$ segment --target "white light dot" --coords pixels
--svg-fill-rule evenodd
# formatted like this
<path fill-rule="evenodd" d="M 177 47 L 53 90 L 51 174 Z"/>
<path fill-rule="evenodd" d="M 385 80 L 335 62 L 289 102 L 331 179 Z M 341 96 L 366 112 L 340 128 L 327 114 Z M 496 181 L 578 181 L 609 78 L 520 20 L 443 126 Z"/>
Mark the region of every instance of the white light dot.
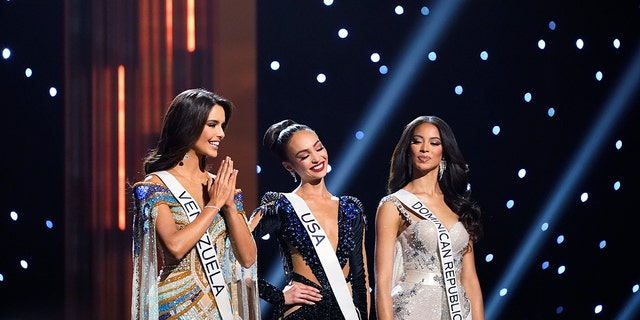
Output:
<path fill-rule="evenodd" d="M 0 273 L 0 282 L 4 281 L 4 277 L 3 274 Z"/>
<path fill-rule="evenodd" d="M 333 4 L 333 0 L 324 0 L 323 3 L 327 6 L 331 6 Z"/>
<path fill-rule="evenodd" d="M 324 83 L 327 79 L 326 75 L 321 73 L 319 74 L 318 74 L 316 78 L 317 82 L 322 83 Z"/>
<path fill-rule="evenodd" d="M 599 247 L 600 249 L 604 249 L 606 246 L 606 240 L 602 240 L 601 242 L 600 240 Z"/>
<path fill-rule="evenodd" d="M 582 48 L 583 50 L 584 45 L 584 41 L 581 39 L 577 39 L 576 42 L 576 47 L 581 50 Z"/>
<path fill-rule="evenodd" d="M 561 266 L 559 267 L 558 268 L 558 274 L 562 274 L 566 271 L 566 267 L 565 266 Z"/>
<path fill-rule="evenodd" d="M 485 258 L 486 263 L 487 262 L 491 262 L 492 261 L 494 257 L 493 254 L 487 254 Z"/>
<path fill-rule="evenodd" d="M 279 61 L 275 61 L 275 60 L 270 63 L 270 68 L 275 71 L 280 69 L 280 65 Z"/>
<path fill-rule="evenodd" d="M 50 87 L 49 90 L 49 94 L 51 97 L 55 97 L 57 94 L 57 89 L 54 87 Z"/>
<path fill-rule="evenodd" d="M 28 78 L 32 76 L 32 72 L 33 73 L 31 68 L 26 68 L 25 71 L 25 76 Z"/>
<path fill-rule="evenodd" d="M 520 169 L 518 172 L 518 177 L 520 178 L 524 178 L 526 175 L 526 169 L 522 168 L 524 169 Z"/>
<path fill-rule="evenodd" d="M 256 173 L 259 174 L 261 173 L 262 169 L 260 165 L 256 165 Z"/>
<path fill-rule="evenodd" d="M 597 81 L 601 81 L 603 77 L 603 73 L 601 71 L 597 71 L 595 77 Z"/>
<path fill-rule="evenodd" d="M 506 295 L 508 291 L 506 288 L 502 288 L 499 292 L 499 295 L 502 296 L 506 296 Z"/>
<path fill-rule="evenodd" d="M 483 51 L 480 53 L 480 57 L 481 59 L 486 61 L 487 59 L 488 61 L 488 53 L 487 51 Z"/>
<path fill-rule="evenodd" d="M 332 171 L 332 166 L 329 164 L 327 167 L 327 171 L 328 173 Z"/>
<path fill-rule="evenodd" d="M 632 291 L 633 293 L 637 293 L 640 289 L 640 285 L 636 284 L 632 286 Z"/>
<path fill-rule="evenodd" d="M 399 5 L 395 7 L 394 12 L 398 15 L 402 15 L 404 12 L 404 8 L 401 6 Z"/>
<path fill-rule="evenodd" d="M 619 49 L 620 45 L 621 44 L 619 39 L 614 39 L 613 44 L 614 48 Z"/>
<path fill-rule="evenodd" d="M 498 135 L 499 134 L 501 130 L 500 126 L 496 126 L 498 125 L 494 126 L 492 129 L 492 133 L 495 135 Z"/>
<path fill-rule="evenodd" d="M 549 227 L 549 224 L 545 222 L 545 223 L 542 224 L 540 228 L 541 228 L 541 231 L 547 231 Z"/>
<path fill-rule="evenodd" d="M 47 220 L 46 219 L 45 224 L 48 229 L 52 229 L 53 227 L 53 222 L 49 220 Z"/>
<path fill-rule="evenodd" d="M 515 201 L 513 200 L 508 200 L 506 204 L 506 207 L 509 209 L 513 208 L 515 204 Z"/>
<path fill-rule="evenodd" d="M 597 305 L 594 309 L 594 313 L 598 314 L 602 312 L 603 308 L 603 306 L 601 305 Z"/>
<path fill-rule="evenodd" d="M 618 181 L 617 180 L 614 184 L 614 190 L 616 190 L 616 191 L 620 189 L 621 185 L 622 184 Z"/>
<path fill-rule="evenodd" d="M 379 62 L 381 58 L 380 54 L 376 53 L 372 53 L 370 57 L 371 61 L 375 63 Z"/>
<path fill-rule="evenodd" d="M 362 140 L 364 137 L 364 132 L 362 131 L 357 131 L 355 135 L 355 138 L 358 140 Z"/>
<path fill-rule="evenodd" d="M 461 95 L 463 92 L 463 87 L 461 85 L 457 85 L 454 90 L 457 95 Z"/>
<path fill-rule="evenodd" d="M 338 36 L 343 39 L 347 37 L 349 33 L 347 29 L 343 28 L 341 28 L 338 32 Z"/>
<path fill-rule="evenodd" d="M 586 192 L 585 192 L 581 194 L 580 199 L 583 203 L 587 201 L 589 197 L 588 193 Z"/>
<path fill-rule="evenodd" d="M 435 61 L 437 59 L 437 55 L 434 51 L 428 53 L 428 59 L 431 61 Z"/>
<path fill-rule="evenodd" d="M 622 147 L 622 142 L 621 140 L 617 140 L 615 144 L 616 149 L 620 150 Z"/>
<path fill-rule="evenodd" d="M 260 238 L 263 240 L 269 240 L 270 238 L 270 234 L 266 234 Z"/>
<path fill-rule="evenodd" d="M 425 16 L 428 15 L 429 15 L 430 11 L 428 7 L 425 6 L 421 8 L 421 14 Z"/>
<path fill-rule="evenodd" d="M 544 261 L 541 266 L 543 270 L 545 270 L 549 267 L 549 263 L 548 261 Z"/>
<path fill-rule="evenodd" d="M 2 57 L 6 60 L 7 58 L 8 60 L 11 55 L 11 50 L 7 48 L 4 48 L 2 51 Z"/>
<path fill-rule="evenodd" d="M 556 240 L 557 243 L 560 244 L 564 242 L 564 237 L 563 235 L 559 235 Z"/>
<path fill-rule="evenodd" d="M 526 102 L 530 102 L 532 99 L 532 94 L 528 92 L 524 94 L 524 99 Z"/>
<path fill-rule="evenodd" d="M 383 74 L 387 74 L 388 72 L 388 67 L 385 65 L 383 65 L 379 67 L 379 73 Z"/>
<path fill-rule="evenodd" d="M 26 260 L 22 260 L 20 261 L 20 265 L 23 269 L 27 269 L 28 267 L 28 262 Z"/>
<path fill-rule="evenodd" d="M 555 30 L 556 26 L 556 23 L 554 21 L 550 21 L 548 25 L 549 29 L 551 30 Z"/>
<path fill-rule="evenodd" d="M 17 221 L 18 217 L 18 213 L 14 211 L 11 211 L 10 213 L 10 217 L 13 221 Z"/>
<path fill-rule="evenodd" d="M 538 45 L 539 49 L 543 49 L 541 50 L 545 49 L 546 45 L 545 41 L 541 39 L 541 40 L 538 41 Z"/>
<path fill-rule="evenodd" d="M 553 117 L 555 114 L 555 109 L 553 107 L 549 107 L 551 108 L 548 108 L 547 113 L 549 117 Z"/>

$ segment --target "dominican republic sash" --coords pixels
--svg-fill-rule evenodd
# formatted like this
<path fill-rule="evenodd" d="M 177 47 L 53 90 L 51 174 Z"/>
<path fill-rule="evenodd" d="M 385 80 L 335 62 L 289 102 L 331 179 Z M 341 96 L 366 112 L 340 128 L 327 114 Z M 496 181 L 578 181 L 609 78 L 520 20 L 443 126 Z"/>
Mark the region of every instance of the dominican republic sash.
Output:
<path fill-rule="evenodd" d="M 221 264 L 218 258 L 216 249 L 208 232 L 205 232 L 197 243 L 197 250 L 204 268 L 211 290 L 214 295 L 222 319 L 227 320 L 233 319 L 233 315 L 225 280 L 222 275 Z M 201 210 L 197 203 L 184 188 L 173 175 L 166 171 L 154 172 L 161 179 L 179 201 L 186 212 L 190 223 L 200 214 Z"/>
<path fill-rule="evenodd" d="M 447 297 L 449 308 L 449 312 L 451 320 L 462 320 L 463 317 L 459 299 L 456 276 L 454 268 L 453 254 L 451 248 L 451 238 L 445 227 L 433 213 L 413 194 L 405 190 L 401 189 L 392 194 L 398 199 L 423 219 L 431 221 L 435 226 L 438 232 L 439 251 Z"/>
<path fill-rule="evenodd" d="M 331 244 L 326 234 L 302 198 L 293 193 L 283 193 L 287 198 L 294 208 L 296 213 L 301 221 L 311 240 L 327 276 L 333 292 L 343 315 L 348 320 L 352 320 L 359 319 L 358 313 L 349 290 L 341 267 Z"/>

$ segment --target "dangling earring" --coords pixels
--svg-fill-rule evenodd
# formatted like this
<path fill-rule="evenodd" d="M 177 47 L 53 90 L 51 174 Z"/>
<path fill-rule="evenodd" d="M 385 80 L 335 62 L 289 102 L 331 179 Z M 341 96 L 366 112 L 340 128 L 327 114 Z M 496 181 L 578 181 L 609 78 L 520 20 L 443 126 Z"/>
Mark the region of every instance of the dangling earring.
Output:
<path fill-rule="evenodd" d="M 189 159 L 189 155 L 186 153 L 183 158 L 185 160 Z M 181 161 L 180 160 L 179 165 L 182 166 L 184 165 L 183 161 Z"/>
<path fill-rule="evenodd" d="M 290 171 L 291 176 L 294 178 L 294 183 L 297 182 L 297 178 L 296 174 L 292 171 Z"/>
<path fill-rule="evenodd" d="M 440 162 L 439 167 L 439 180 L 441 180 L 444 172 L 446 169 L 447 163 L 443 156 Z"/>

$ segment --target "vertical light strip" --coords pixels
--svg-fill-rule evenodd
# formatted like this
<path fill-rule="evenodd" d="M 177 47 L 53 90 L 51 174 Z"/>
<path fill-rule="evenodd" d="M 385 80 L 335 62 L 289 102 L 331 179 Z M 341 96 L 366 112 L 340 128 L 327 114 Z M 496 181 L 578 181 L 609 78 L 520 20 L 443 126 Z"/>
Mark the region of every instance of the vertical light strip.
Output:
<path fill-rule="evenodd" d="M 125 69 L 123 65 L 119 65 L 118 68 L 118 228 L 123 231 L 125 230 L 126 213 L 126 197 L 125 192 L 126 188 L 125 153 Z"/>
<path fill-rule="evenodd" d="M 195 7 L 194 0 L 187 0 L 187 52 L 194 52 L 196 47 L 195 30 Z"/>
<path fill-rule="evenodd" d="M 166 0 L 165 4 L 166 6 L 166 15 L 165 19 L 166 23 L 166 31 L 165 29 L 166 37 L 166 63 L 164 63 L 164 67 L 166 73 L 163 86 L 164 85 L 168 93 L 169 92 L 173 92 L 172 84 L 173 74 L 173 21 L 173 0 Z M 165 98 L 163 95 L 163 100 Z"/>
<path fill-rule="evenodd" d="M 173 32 L 173 10 L 172 1 L 174 0 L 166 0 L 166 17 L 165 15 L 166 23 L 166 40 L 167 48 L 172 48 L 173 46 L 173 36 L 172 38 Z M 167 52 L 171 53 L 171 50 Z"/>

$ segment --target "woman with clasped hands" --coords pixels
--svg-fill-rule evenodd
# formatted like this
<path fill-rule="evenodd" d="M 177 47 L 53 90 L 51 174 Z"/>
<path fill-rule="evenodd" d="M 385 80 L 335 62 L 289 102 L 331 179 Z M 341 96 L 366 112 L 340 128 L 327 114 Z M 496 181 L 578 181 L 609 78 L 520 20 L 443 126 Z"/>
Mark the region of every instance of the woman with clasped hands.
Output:
<path fill-rule="evenodd" d="M 255 275 L 256 247 L 243 211 L 241 194 L 236 191 L 236 178 L 238 173 L 230 157 L 223 159 L 215 176 L 209 173 L 206 167 L 206 157 L 217 157 L 233 107 L 231 102 L 205 89 L 189 89 L 177 95 L 171 103 L 164 117 L 159 142 L 144 161 L 145 179 L 134 185 L 133 265 L 132 319 L 221 319 L 225 320 L 246 319 L 259 319 L 257 289 L 250 290 L 251 274 Z M 241 299 L 252 294 L 254 299 Z"/>

